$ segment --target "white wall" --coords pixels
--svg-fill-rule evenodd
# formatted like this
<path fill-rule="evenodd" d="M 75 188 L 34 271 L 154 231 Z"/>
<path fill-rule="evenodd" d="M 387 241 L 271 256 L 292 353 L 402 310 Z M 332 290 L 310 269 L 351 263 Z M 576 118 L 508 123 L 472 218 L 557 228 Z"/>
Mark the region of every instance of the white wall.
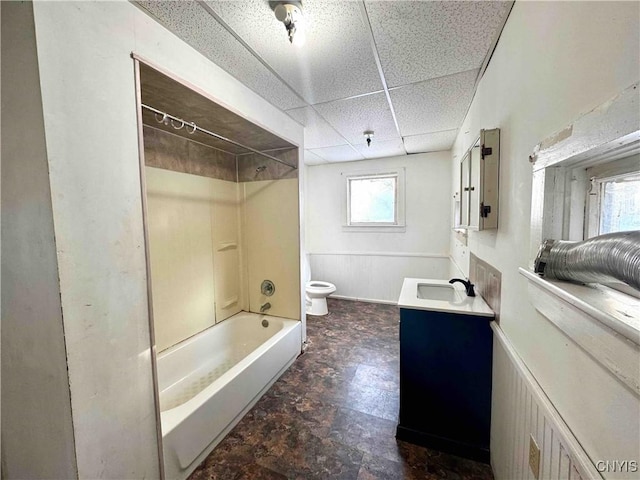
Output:
<path fill-rule="evenodd" d="M 32 6 L 29 2 L 2 2 L 2 118 L 4 126 L 2 133 L 2 284 L 2 478 L 72 478 L 77 476 L 65 347 L 50 192 L 47 173 L 47 159 L 37 63 Z"/>
<path fill-rule="evenodd" d="M 481 128 L 501 127 L 500 218 L 497 232 L 469 232 L 468 249 L 451 236 L 451 250 L 454 259 L 467 274 L 469 251 L 502 271 L 501 325 L 507 336 L 587 452 L 592 460 L 637 459 L 640 448 L 640 401 L 635 395 L 535 311 L 528 301 L 527 282 L 518 272 L 518 267 L 529 267 L 529 242 L 532 174 L 528 158 L 537 143 L 565 127 L 582 114 L 598 106 L 638 80 L 640 76 L 639 26 L 640 6 L 637 2 L 516 2 L 489 66 L 481 82 L 454 146 L 452 168 L 455 176 L 461 157 Z M 498 451 L 493 461 L 505 462 Z"/>
<path fill-rule="evenodd" d="M 78 477 L 85 478 L 152 478 L 160 475 L 147 305 L 146 280 L 138 156 L 133 51 L 185 79 L 223 105 L 303 148 L 303 128 L 160 26 L 128 2 L 38 2 L 33 4 L 47 155 L 47 163 L 38 167 L 49 171 L 50 200 L 58 268 L 67 363 L 53 362 L 59 368 L 68 367 Z M 38 417 L 21 419 L 23 428 L 36 432 L 41 426 Z M 21 445 L 35 467 L 43 460 L 26 443 Z M 11 450 L 11 437 L 3 439 L 4 455 Z M 38 382 L 37 378 L 24 377 L 27 384 Z M 60 474 L 66 478 L 74 474 Z"/>
<path fill-rule="evenodd" d="M 448 208 L 451 194 L 450 152 L 432 153 L 353 162 L 311 166 L 307 168 L 306 193 L 306 240 L 313 279 L 332 282 L 338 287 L 335 295 L 356 298 L 397 302 L 403 278 L 413 276 L 449 278 L 449 235 L 452 219 Z M 406 232 L 355 232 L 342 229 L 345 222 L 343 205 L 346 188 L 343 173 L 366 171 L 371 168 L 406 168 Z"/>

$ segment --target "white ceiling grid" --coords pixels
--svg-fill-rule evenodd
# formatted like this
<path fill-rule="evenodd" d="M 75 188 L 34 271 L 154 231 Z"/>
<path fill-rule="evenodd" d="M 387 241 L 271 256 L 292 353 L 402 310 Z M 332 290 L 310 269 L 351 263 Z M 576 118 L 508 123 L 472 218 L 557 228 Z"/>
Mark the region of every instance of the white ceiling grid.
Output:
<path fill-rule="evenodd" d="M 311 149 L 310 151 L 327 162 L 337 162 L 350 161 L 363 160 L 366 158 L 353 147 L 349 145 L 344 145 L 342 146 L 335 146 L 316 149 Z"/>
<path fill-rule="evenodd" d="M 389 94 L 396 109 L 396 113 L 401 132 L 405 136 L 436 132 L 459 128 L 463 120 L 474 93 L 474 85 L 479 72 L 477 69 L 463 72 L 391 89 Z"/>
<path fill-rule="evenodd" d="M 459 1 L 367 1 L 366 6 L 387 83 L 390 88 L 475 69 L 480 67 L 495 36 L 511 6 L 511 2 Z"/>
<path fill-rule="evenodd" d="M 313 165 L 324 164 L 328 163 L 327 161 L 321 158 L 309 150 L 305 150 L 304 153 L 304 163 L 308 165 Z"/>
<path fill-rule="evenodd" d="M 458 130 L 457 128 L 452 130 L 407 136 L 403 137 L 405 148 L 409 154 L 424 152 L 439 151 L 449 150 L 455 140 Z"/>
<path fill-rule="evenodd" d="M 284 85 L 212 17 L 205 12 L 196 1 L 145 1 L 137 3 L 152 14 L 155 18 L 169 30 L 232 75 L 240 80 L 247 86 L 275 105 L 279 105 L 283 108 L 293 108 L 302 106 L 306 103 L 292 91 Z"/>
<path fill-rule="evenodd" d="M 374 94 L 362 96 L 315 105 L 314 107 L 319 114 L 351 143 L 362 143 L 366 142 L 363 132 L 370 130 L 375 131 L 374 141 L 399 138 L 388 104 L 385 93 L 374 93 Z"/>
<path fill-rule="evenodd" d="M 479 72 L 500 32 L 512 5 L 513 1 L 434 1 L 302 0 L 303 11 L 307 23 L 305 44 L 301 48 L 289 44 L 283 24 L 276 19 L 267 0 L 212 0 L 205 2 L 183 1 L 149 1 L 137 3 L 166 27 L 263 97 L 305 126 L 305 162 L 309 164 L 357 160 L 450 149 L 473 96 Z M 371 147 L 367 147 L 363 133 L 366 129 L 375 131 Z M 384 95 L 381 75 L 389 87 L 389 99 Z M 393 120 L 390 103 L 396 116 L 399 132 Z M 380 58 L 381 72 L 376 63 L 376 56 Z"/>
<path fill-rule="evenodd" d="M 374 140 L 369 147 L 366 143 L 354 145 L 356 148 L 365 158 L 370 159 L 405 155 L 405 145 L 402 139 L 398 137 L 398 138 L 391 140 L 377 140 L 374 136 Z"/>
<path fill-rule="evenodd" d="M 296 109 L 288 110 L 287 113 L 295 120 L 306 127 L 305 136 L 305 148 L 309 149 L 320 148 L 330 146 L 335 146 L 344 145 L 348 143 L 344 138 L 311 107 L 304 107 Z"/>
<path fill-rule="evenodd" d="M 366 31 L 362 22 L 356 2 L 343 1 L 325 2 L 312 1 L 303 3 L 306 25 L 306 43 L 300 48 L 289 44 L 283 24 L 276 19 L 268 3 L 263 0 L 245 0 L 241 1 L 211 1 L 205 2 L 212 8 L 296 91 L 310 104 L 331 101 L 382 89 L 378 71 L 374 62 Z"/>

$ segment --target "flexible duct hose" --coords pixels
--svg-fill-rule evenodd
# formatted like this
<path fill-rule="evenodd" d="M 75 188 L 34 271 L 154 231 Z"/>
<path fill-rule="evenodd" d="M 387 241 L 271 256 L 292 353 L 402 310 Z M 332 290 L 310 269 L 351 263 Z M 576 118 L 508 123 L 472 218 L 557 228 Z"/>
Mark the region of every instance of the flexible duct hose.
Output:
<path fill-rule="evenodd" d="M 587 283 L 619 281 L 625 282 L 634 288 L 640 290 L 640 231 L 630 231 L 603 235 L 579 242 L 550 240 L 543 241 L 534 263 L 534 271 L 546 277 Z"/>

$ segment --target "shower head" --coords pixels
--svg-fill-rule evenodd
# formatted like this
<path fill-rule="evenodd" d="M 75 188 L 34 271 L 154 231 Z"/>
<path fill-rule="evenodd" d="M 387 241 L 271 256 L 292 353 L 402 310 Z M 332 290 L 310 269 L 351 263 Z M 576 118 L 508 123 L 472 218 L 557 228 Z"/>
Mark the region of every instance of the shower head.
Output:
<path fill-rule="evenodd" d="M 262 165 L 256 168 L 256 173 L 259 173 L 264 171 L 265 169 L 266 171 L 266 166 Z"/>

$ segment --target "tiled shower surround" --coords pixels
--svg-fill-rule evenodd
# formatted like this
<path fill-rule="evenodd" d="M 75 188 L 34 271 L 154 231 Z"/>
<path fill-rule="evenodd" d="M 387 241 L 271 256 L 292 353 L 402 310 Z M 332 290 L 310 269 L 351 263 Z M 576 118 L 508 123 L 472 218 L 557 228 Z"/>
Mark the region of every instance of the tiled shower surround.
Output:
<path fill-rule="evenodd" d="M 243 154 L 235 155 L 162 130 L 145 125 L 143 128 L 144 136 L 145 162 L 147 166 L 234 182 L 244 182 L 298 178 L 298 169 L 292 168 L 265 157 L 254 154 Z M 291 165 L 297 165 L 297 149 L 269 151 L 268 154 Z"/>
<path fill-rule="evenodd" d="M 395 440 L 399 400 L 399 351 L 398 332 L 399 312 L 396 306 L 340 300 L 328 298 L 330 315 L 323 317 L 307 316 L 308 348 L 196 470 L 190 479 L 351 479 L 355 480 L 392 479 L 493 479 L 489 466 Z"/>
<path fill-rule="evenodd" d="M 234 155 L 210 147 L 145 125 L 143 129 L 145 156 L 145 162 L 147 166 L 229 181 L 236 181 L 236 164 Z"/>

